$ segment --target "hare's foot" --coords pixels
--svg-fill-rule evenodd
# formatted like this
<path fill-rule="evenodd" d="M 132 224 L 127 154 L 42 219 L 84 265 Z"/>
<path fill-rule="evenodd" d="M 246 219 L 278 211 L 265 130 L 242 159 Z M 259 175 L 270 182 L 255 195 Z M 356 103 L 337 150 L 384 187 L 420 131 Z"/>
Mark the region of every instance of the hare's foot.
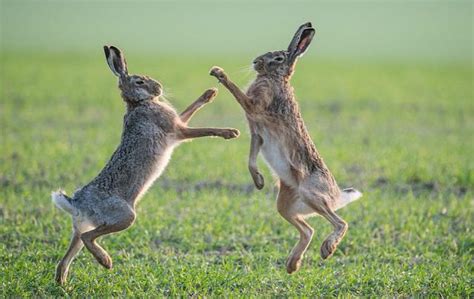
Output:
<path fill-rule="evenodd" d="M 61 262 L 57 265 L 55 275 L 55 280 L 58 284 L 63 285 L 65 284 L 67 278 L 68 272 L 68 270 L 62 262 Z"/>
<path fill-rule="evenodd" d="M 302 256 L 300 255 L 293 254 L 289 256 L 286 264 L 287 270 L 288 273 L 291 274 L 299 270 L 301 266 L 302 258 Z"/>
<path fill-rule="evenodd" d="M 322 259 L 326 259 L 332 256 L 334 253 L 336 249 L 338 244 L 340 243 L 340 238 L 338 241 L 338 238 L 333 236 L 329 236 L 322 244 L 321 249 L 320 247 L 320 252 Z"/>
<path fill-rule="evenodd" d="M 337 248 L 337 247 L 342 240 L 348 228 L 348 227 L 347 223 L 340 218 L 341 220 L 335 224 L 336 228 L 334 232 L 329 235 L 323 243 L 320 249 L 320 252 L 322 259 L 326 259 L 333 255 Z"/>
<path fill-rule="evenodd" d="M 320 249 L 320 252 L 322 259 L 326 259 L 333 255 L 333 254 L 337 247 L 336 243 L 332 240 L 330 239 L 326 239 L 323 243 Z"/>
<path fill-rule="evenodd" d="M 96 255 L 94 253 L 94 256 L 99 263 L 100 264 L 107 269 L 111 269 L 113 266 L 112 260 L 108 253 L 104 251 L 103 252 L 102 254 Z"/>

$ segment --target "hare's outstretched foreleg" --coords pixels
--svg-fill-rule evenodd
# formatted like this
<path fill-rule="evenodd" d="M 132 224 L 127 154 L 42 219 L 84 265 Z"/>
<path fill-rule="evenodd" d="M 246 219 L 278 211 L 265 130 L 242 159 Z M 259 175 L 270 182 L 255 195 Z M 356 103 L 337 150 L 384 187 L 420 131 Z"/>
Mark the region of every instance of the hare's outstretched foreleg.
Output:
<path fill-rule="evenodd" d="M 297 211 L 295 206 L 299 200 L 295 191 L 280 181 L 280 189 L 277 200 L 277 204 L 278 212 L 300 232 L 300 238 L 297 244 L 295 245 L 287 259 L 287 272 L 290 274 L 300 269 L 302 259 L 311 241 L 314 231 Z"/>
<path fill-rule="evenodd" d="M 231 128 L 192 128 L 184 126 L 179 129 L 178 138 L 182 140 L 203 137 L 215 136 L 224 138 L 225 139 L 230 139 L 238 137 L 240 133 L 238 130 Z M 181 120 L 186 124 L 197 111 L 203 106 L 212 100 L 217 94 L 217 89 L 213 88 L 209 89 L 187 108 L 180 115 Z"/>
<path fill-rule="evenodd" d="M 239 103 L 246 112 L 254 110 L 254 104 L 251 98 L 250 98 L 235 84 L 229 79 L 227 75 L 222 68 L 215 66 L 210 69 L 210 75 L 216 77 L 220 83 L 221 83 L 226 87 Z"/>
<path fill-rule="evenodd" d="M 62 259 L 57 266 L 56 270 L 55 279 L 60 285 L 64 284 L 67 278 L 69 267 L 74 258 L 77 254 L 83 247 L 83 243 L 81 239 L 80 233 L 74 229 L 72 236 L 69 247 L 65 255 Z"/>
<path fill-rule="evenodd" d="M 251 175 L 253 179 L 255 185 L 257 189 L 261 190 L 264 186 L 264 179 L 262 175 L 258 170 L 257 163 L 257 158 L 260 148 L 263 143 L 263 141 L 261 137 L 257 134 L 252 132 L 251 136 L 250 153 L 249 152 L 248 168 Z"/>
<path fill-rule="evenodd" d="M 240 133 L 237 129 L 229 128 L 196 128 L 184 127 L 180 129 L 178 138 L 182 140 L 203 137 L 207 137 L 212 136 L 221 137 L 225 139 L 230 139 L 238 137 Z"/>
<path fill-rule="evenodd" d="M 210 102 L 214 98 L 215 98 L 217 94 L 217 90 L 216 88 L 212 88 L 207 90 L 200 96 L 200 97 L 189 106 L 180 114 L 180 118 L 183 123 L 188 123 L 194 114 L 201 108 L 206 104 Z"/>
<path fill-rule="evenodd" d="M 324 199 L 318 200 L 313 199 L 315 198 L 306 198 L 305 203 L 313 209 L 319 214 L 328 220 L 334 227 L 334 231 L 324 240 L 320 250 L 321 258 L 326 259 L 331 256 L 335 251 L 338 245 L 342 240 L 344 236 L 348 229 L 348 224 L 329 207 Z"/>

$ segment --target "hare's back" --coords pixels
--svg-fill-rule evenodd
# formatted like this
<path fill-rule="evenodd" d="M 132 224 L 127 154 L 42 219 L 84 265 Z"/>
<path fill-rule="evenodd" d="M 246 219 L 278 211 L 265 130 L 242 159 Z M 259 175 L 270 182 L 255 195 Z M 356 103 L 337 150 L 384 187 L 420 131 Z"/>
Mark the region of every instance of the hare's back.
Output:
<path fill-rule="evenodd" d="M 173 132 L 171 121 L 167 117 L 160 118 L 158 113 L 149 109 L 137 109 L 126 115 L 124 125 L 121 142 L 106 165 L 96 178 L 88 185 L 102 191 L 108 192 L 112 191 L 128 201 L 136 197 L 149 182 L 151 177 L 155 178 L 161 174 L 169 159 L 172 149 L 176 143 Z M 103 199 L 103 195 L 97 195 L 97 200 Z"/>

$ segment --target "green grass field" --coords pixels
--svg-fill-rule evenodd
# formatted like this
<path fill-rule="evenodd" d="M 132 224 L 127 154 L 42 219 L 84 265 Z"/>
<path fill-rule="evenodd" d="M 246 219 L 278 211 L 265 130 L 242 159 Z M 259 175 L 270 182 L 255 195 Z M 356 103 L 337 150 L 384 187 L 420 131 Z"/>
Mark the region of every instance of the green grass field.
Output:
<path fill-rule="evenodd" d="M 270 174 L 262 163 L 268 185 L 260 192 L 253 190 L 246 166 L 249 141 L 243 112 L 222 87 L 218 98 L 196 116 L 193 125 L 235 126 L 243 132 L 237 140 L 203 139 L 184 144 L 177 149 L 167 170 L 139 204 L 137 223 L 127 231 L 104 238 L 101 242 L 114 258 L 115 266 L 110 272 L 102 269 L 84 249 L 72 266 L 69 283 L 62 289 L 53 280 L 54 267 L 67 248 L 71 226 L 69 216 L 52 206 L 49 192 L 63 186 L 69 193 L 94 177 L 106 162 L 119 141 L 123 108 L 114 79 L 101 57 L 5 54 L 1 107 L 2 153 L 0 160 L 1 182 L 1 229 L 0 266 L 3 296 L 53 295 L 92 296 L 128 295 L 139 296 L 166 295 L 174 296 L 241 295 L 325 296 L 332 295 L 397 295 L 472 296 L 472 225 L 474 173 L 472 159 L 474 126 L 470 67 L 459 65 L 356 64 L 311 60 L 301 61 L 294 80 L 303 115 L 320 152 L 342 186 L 356 186 L 365 193 L 364 198 L 339 212 L 350 223 L 350 230 L 334 256 L 324 263 L 319 256 L 319 245 L 332 228 L 324 219 L 311 218 L 316 234 L 300 272 L 289 277 L 285 271 L 285 257 L 297 239 L 297 232 L 278 215 L 274 204 L 275 192 Z M 149 61 L 137 55 L 128 55 L 130 68 L 159 78 L 168 90 L 170 101 L 180 110 L 203 90 L 217 84 L 206 72 L 214 62 L 224 66 L 237 82 L 244 84 L 249 80 L 248 73 L 239 71 L 245 60 L 211 59 L 176 61 L 172 57 Z"/>
<path fill-rule="evenodd" d="M 151 16 L 159 7 L 158 3 L 152 9 L 121 4 L 109 11 L 106 2 L 91 6 L 89 11 L 77 1 L 72 7 L 52 1 L 44 5 L 2 0 L 2 36 L 0 82 L 0 297 L 163 297 L 221 297 L 319 297 L 382 296 L 473 297 L 474 272 L 473 261 L 474 164 L 474 109 L 472 51 L 472 30 L 465 25 L 472 17 L 472 5 L 467 2 L 391 4 L 390 9 L 377 4 L 316 4 L 305 10 L 302 2 L 300 13 L 316 22 L 322 35 L 299 62 L 293 82 L 305 122 L 317 147 L 341 187 L 357 187 L 365 197 L 338 212 L 351 227 L 332 258 L 322 262 L 318 249 L 332 228 L 322 217 L 309 219 L 316 232 L 300 271 L 291 276 L 286 273 L 285 259 L 298 238 L 298 232 L 277 213 L 275 205 L 276 187 L 267 166 L 259 159 L 267 184 L 261 192 L 255 189 L 247 169 L 249 138 L 244 114 L 234 99 L 207 74 L 211 66 L 220 65 L 240 86 L 246 86 L 253 76 L 248 66 L 254 55 L 285 45 L 300 20 L 299 12 L 291 15 L 282 3 L 268 9 L 283 16 L 281 26 L 273 28 L 267 39 L 264 31 L 253 32 L 250 27 L 261 22 L 256 9 L 243 25 L 237 22 L 253 5 L 231 3 L 215 7 L 209 3 L 192 6 L 196 12 L 219 12 L 218 19 L 229 21 L 230 38 L 199 14 L 179 16 L 180 8 L 168 3 L 164 21 L 171 22 L 173 17 L 190 19 L 177 25 L 186 37 L 165 34 L 170 27 L 156 26 L 164 41 L 143 39 L 155 29 L 138 30 L 136 25 L 164 24 Z M 177 148 L 167 169 L 139 203 L 137 221 L 129 230 L 99 240 L 115 260 L 113 270 L 103 269 L 85 249 L 72 264 L 67 284 L 63 288 L 54 283 L 54 268 L 67 249 L 71 230 L 71 218 L 51 204 L 50 191 L 62 187 L 70 194 L 97 175 L 119 143 L 124 109 L 115 78 L 106 65 L 101 46 L 105 43 L 115 43 L 125 51 L 130 72 L 150 75 L 163 83 L 168 100 L 181 111 L 207 88 L 216 86 L 220 89 L 218 97 L 196 115 L 190 125 L 238 127 L 242 134 L 237 140 L 204 139 L 186 143 Z M 148 16 L 145 22 L 131 17 L 127 26 L 118 21 L 133 12 Z M 199 54 L 176 50 L 195 42 Z M 235 43 L 258 38 L 258 44 Z M 103 16 L 108 22 L 93 23 Z M 48 14 L 59 16 L 56 24 Z M 358 12 L 365 12 L 366 18 L 359 19 Z"/>

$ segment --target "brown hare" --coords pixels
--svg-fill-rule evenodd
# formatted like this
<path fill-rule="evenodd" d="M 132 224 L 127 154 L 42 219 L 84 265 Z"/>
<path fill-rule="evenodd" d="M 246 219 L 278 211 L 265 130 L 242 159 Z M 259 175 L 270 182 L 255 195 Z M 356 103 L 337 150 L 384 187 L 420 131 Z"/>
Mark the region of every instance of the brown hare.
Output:
<path fill-rule="evenodd" d="M 359 198 L 363 194 L 352 188 L 340 190 L 334 178 L 316 149 L 305 126 L 290 82 L 297 60 L 307 49 L 315 33 L 310 22 L 299 27 L 287 50 L 269 52 L 256 58 L 252 63 L 258 75 L 245 94 L 231 81 L 222 68 L 213 67 L 209 73 L 215 77 L 228 89 L 245 111 L 251 134 L 251 140 L 248 167 L 256 187 L 260 190 L 264 185 L 264 180 L 257 168 L 256 159 L 260 149 L 268 165 L 279 178 L 280 189 L 277 199 L 277 211 L 300 232 L 300 239 L 289 255 L 287 262 L 287 273 L 292 273 L 298 270 L 305 252 L 313 236 L 313 228 L 308 225 L 304 218 L 317 214 L 322 215 L 334 226 L 334 230 L 323 242 L 320 252 L 323 259 L 330 257 L 344 236 L 349 225 L 334 211 Z"/>
<path fill-rule="evenodd" d="M 168 163 L 173 150 L 182 141 L 204 136 L 217 136 L 226 139 L 236 138 L 239 134 L 238 130 L 230 128 L 191 128 L 186 125 L 195 112 L 215 97 L 218 89 L 209 89 L 182 113 L 178 115 L 173 107 L 160 99 L 162 92 L 162 84 L 147 76 L 129 75 L 125 58 L 119 49 L 113 46 L 103 46 L 109 67 L 119 79 L 119 88 L 127 107 L 120 144 L 104 168 L 95 179 L 74 193 L 71 198 L 61 191 L 53 192 L 52 199 L 57 206 L 72 215 L 73 223 L 72 239 L 65 255 L 57 266 L 55 280 L 62 285 L 66 280 L 69 266 L 84 244 L 101 265 L 108 269 L 112 268 L 112 261 L 108 253 L 95 242 L 98 237 L 123 230 L 131 226 L 135 219 L 135 204 L 162 172 Z"/>

